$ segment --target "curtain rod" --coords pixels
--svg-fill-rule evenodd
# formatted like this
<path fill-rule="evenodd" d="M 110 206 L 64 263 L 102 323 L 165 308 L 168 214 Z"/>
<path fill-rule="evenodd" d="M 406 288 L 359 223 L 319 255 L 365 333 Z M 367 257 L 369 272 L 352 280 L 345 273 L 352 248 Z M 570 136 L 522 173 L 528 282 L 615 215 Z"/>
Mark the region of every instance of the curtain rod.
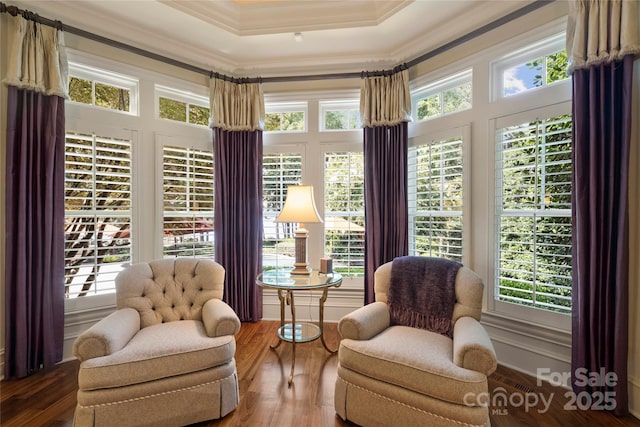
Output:
<path fill-rule="evenodd" d="M 152 52 L 65 24 L 57 20 L 52 20 L 26 10 L 22 10 L 15 6 L 8 6 L 0 1 L 0 13 L 8 13 L 14 16 L 20 14 L 26 19 L 35 21 L 48 26 L 132 53 L 197 73 L 237 83 L 270 83 L 359 78 L 386 75 L 404 69 L 410 68 L 501 26 L 516 19 L 526 15 L 557 0 L 536 0 L 531 3 L 445 44 L 396 67 L 392 70 L 388 70 L 368 72 L 350 72 L 307 75 L 248 78 L 240 78 L 232 77 Z"/>

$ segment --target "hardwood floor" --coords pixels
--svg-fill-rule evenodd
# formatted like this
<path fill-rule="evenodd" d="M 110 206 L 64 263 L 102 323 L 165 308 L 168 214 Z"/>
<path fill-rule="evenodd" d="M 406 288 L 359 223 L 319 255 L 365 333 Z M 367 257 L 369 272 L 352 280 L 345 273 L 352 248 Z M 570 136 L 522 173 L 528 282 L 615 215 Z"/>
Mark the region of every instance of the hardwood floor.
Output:
<path fill-rule="evenodd" d="M 321 427 L 328 426 L 354 426 L 334 415 L 333 397 L 337 360 L 337 355 L 329 355 L 319 341 L 297 345 L 294 384 L 290 389 L 287 385 L 291 356 L 291 346 L 284 343 L 275 351 L 269 350 L 269 344 L 275 343 L 278 322 L 263 321 L 253 324 L 244 324 L 237 338 L 236 358 L 240 384 L 240 405 L 236 410 L 221 420 L 197 424 L 191 427 L 236 426 L 271 426 L 276 427 L 299 426 Z M 74 412 L 78 361 L 70 361 L 24 379 L 0 382 L 0 418 L 2 426 L 71 426 Z M 538 387 L 534 378 L 500 366 L 498 371 L 491 376 L 488 389 L 493 396 L 502 386 L 508 396 L 512 393 L 541 395 L 548 399 L 553 396 L 549 410 L 543 413 L 544 404 L 540 403 L 527 411 L 517 400 L 515 405 L 491 407 L 491 421 L 493 427 L 526 426 L 640 426 L 640 420 L 630 417 L 622 419 L 601 411 L 564 411 L 566 389 L 552 387 L 546 383 Z M 337 348 L 339 342 L 335 324 L 327 324 L 325 334 L 329 348 Z"/>

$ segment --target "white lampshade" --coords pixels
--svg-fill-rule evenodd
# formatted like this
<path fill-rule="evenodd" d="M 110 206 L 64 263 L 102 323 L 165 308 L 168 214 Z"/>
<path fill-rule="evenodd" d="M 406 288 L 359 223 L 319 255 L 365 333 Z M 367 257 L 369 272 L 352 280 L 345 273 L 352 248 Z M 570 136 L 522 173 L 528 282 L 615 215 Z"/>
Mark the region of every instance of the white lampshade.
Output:
<path fill-rule="evenodd" d="M 323 222 L 317 211 L 313 195 L 313 187 L 310 185 L 293 185 L 288 187 L 288 190 L 284 206 L 282 210 L 274 222 L 320 223 Z"/>

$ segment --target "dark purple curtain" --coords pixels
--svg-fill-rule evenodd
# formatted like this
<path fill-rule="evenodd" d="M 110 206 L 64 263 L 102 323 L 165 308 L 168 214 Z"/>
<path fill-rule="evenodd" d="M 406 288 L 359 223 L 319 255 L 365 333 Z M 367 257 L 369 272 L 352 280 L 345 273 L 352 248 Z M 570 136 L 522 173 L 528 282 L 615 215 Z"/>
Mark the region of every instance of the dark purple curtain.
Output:
<path fill-rule="evenodd" d="M 396 258 L 408 254 L 408 203 L 407 192 L 408 124 L 404 122 L 391 126 L 364 127 L 364 149 L 365 231 L 365 304 L 375 301 L 374 286 L 374 273 L 379 266 Z"/>
<path fill-rule="evenodd" d="M 214 220 L 216 261 L 226 269 L 224 299 L 236 312 L 242 321 L 259 321 L 262 317 L 262 289 L 256 285 L 256 277 L 262 269 L 262 236 L 263 232 L 262 219 L 263 215 L 262 198 L 262 158 L 263 152 L 262 131 L 227 131 L 220 128 L 214 128 L 215 188 L 215 215 Z"/>
<path fill-rule="evenodd" d="M 617 403 L 614 412 L 619 415 L 628 414 L 627 377 L 628 334 L 628 177 L 631 121 L 633 57 L 629 55 L 621 61 L 596 65 L 573 72 L 573 197 L 572 201 L 573 223 L 572 369 L 574 374 L 574 392 L 612 392 Z M 603 370 L 617 374 L 616 385 L 580 386 L 582 373 L 599 373 Z"/>
<path fill-rule="evenodd" d="M 51 366 L 62 359 L 64 323 L 64 160 L 65 126 L 64 99 L 57 96 L 46 96 L 42 94 L 9 86 L 7 108 L 6 207 L 5 332 L 5 378 L 18 378 L 26 376 L 40 369 Z"/>

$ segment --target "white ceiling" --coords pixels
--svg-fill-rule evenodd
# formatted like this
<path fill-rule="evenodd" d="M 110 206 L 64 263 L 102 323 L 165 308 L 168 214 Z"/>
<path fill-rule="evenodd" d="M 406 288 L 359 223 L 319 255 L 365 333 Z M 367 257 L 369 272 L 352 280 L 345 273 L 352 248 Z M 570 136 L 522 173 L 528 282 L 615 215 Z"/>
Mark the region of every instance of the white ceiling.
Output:
<path fill-rule="evenodd" d="M 349 72 L 389 68 L 419 56 L 532 2 L 531 0 L 47 0 L 5 1 L 9 4 L 38 13 L 47 18 L 60 20 L 66 24 L 203 68 L 238 76 L 277 76 Z M 297 32 L 302 33 L 302 41 L 296 41 L 293 35 Z"/>

